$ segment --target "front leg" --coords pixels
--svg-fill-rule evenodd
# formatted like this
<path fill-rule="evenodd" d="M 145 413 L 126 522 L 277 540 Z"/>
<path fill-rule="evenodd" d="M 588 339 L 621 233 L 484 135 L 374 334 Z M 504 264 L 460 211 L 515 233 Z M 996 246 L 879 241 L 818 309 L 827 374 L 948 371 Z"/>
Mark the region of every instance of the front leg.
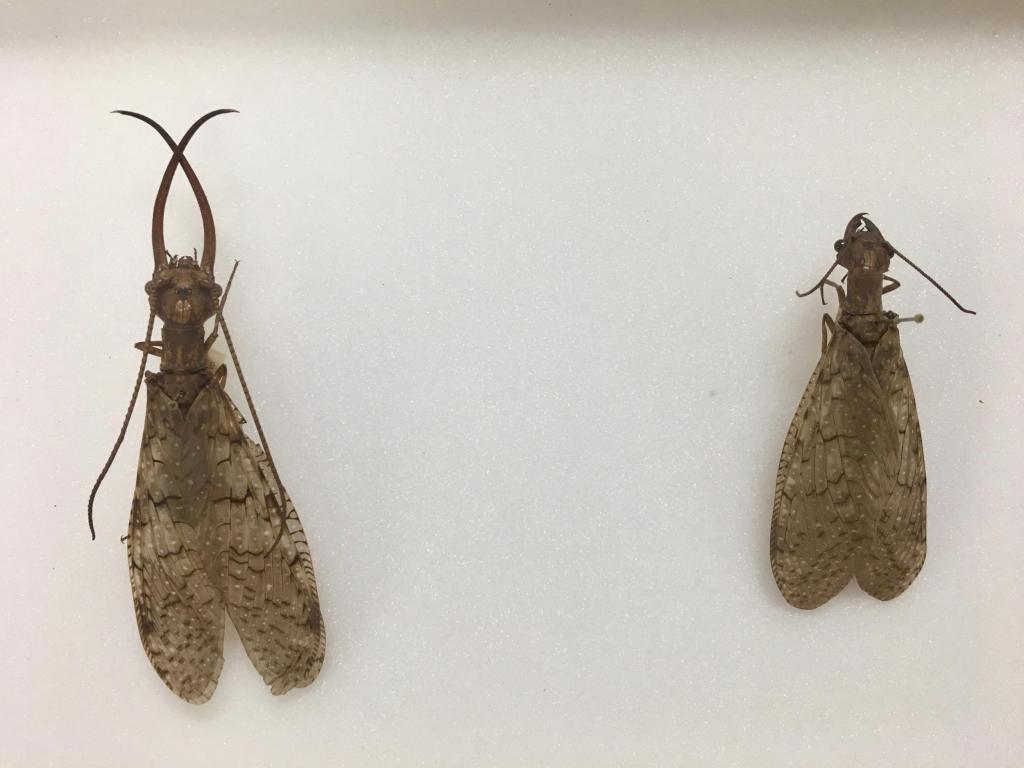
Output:
<path fill-rule="evenodd" d="M 822 355 L 824 355 L 827 349 L 829 334 L 830 332 L 832 336 L 835 336 L 836 330 L 836 326 L 835 322 L 829 314 L 825 313 L 822 317 L 821 331 L 822 335 L 822 342 L 821 347 Z"/>
<path fill-rule="evenodd" d="M 890 284 L 882 288 L 881 293 L 885 294 L 895 290 L 900 287 L 900 283 L 893 278 L 887 275 L 883 275 L 883 281 L 890 281 Z"/>
<path fill-rule="evenodd" d="M 836 290 L 839 302 L 841 307 L 845 303 L 846 297 L 845 291 L 843 289 L 840 285 L 830 280 L 825 279 L 822 283 L 821 287 L 822 301 L 823 305 L 825 303 L 824 294 L 824 289 L 826 285 L 830 286 Z"/>
<path fill-rule="evenodd" d="M 162 357 L 163 346 L 162 341 L 152 340 L 147 344 L 147 342 L 139 342 L 134 345 L 136 349 L 156 357 Z"/>

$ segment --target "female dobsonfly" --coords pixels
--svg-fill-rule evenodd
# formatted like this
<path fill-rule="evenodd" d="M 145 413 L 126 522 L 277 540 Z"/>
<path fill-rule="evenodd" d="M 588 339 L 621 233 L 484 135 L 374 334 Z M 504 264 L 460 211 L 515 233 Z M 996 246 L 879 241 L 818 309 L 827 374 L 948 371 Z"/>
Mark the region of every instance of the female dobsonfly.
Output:
<path fill-rule="evenodd" d="M 92 517 L 94 496 L 121 444 L 145 373 L 147 399 L 144 430 L 127 537 L 132 591 L 142 645 L 158 674 L 172 691 L 191 703 L 204 703 L 214 692 L 223 663 L 224 613 L 229 614 L 249 657 L 275 695 L 314 681 L 325 657 L 325 635 L 310 552 L 299 518 L 281 483 L 248 391 L 222 311 L 228 294 L 214 280 L 216 241 L 213 217 L 204 191 L 183 152 L 194 134 L 210 118 L 236 110 L 219 109 L 197 119 L 178 144 L 154 120 L 134 112 L 118 111 L 152 125 L 173 151 L 156 196 L 152 225 L 154 272 L 145 289 L 149 297 L 150 313 L 138 376 L 121 432 L 89 498 L 89 525 L 95 539 Z M 179 164 L 188 179 L 200 209 L 204 231 L 203 256 L 171 256 L 164 248 L 163 218 L 170 185 Z M 212 363 L 208 352 L 222 330 L 263 447 L 242 431 L 243 418 L 224 390 L 226 368 Z M 160 357 L 160 373 L 145 372 L 149 354 Z M 162 341 L 151 340 L 155 316 L 163 320 Z M 214 331 L 206 338 L 203 324 L 214 318 Z"/>
<path fill-rule="evenodd" d="M 922 440 L 914 396 L 900 344 L 898 324 L 906 320 L 921 322 L 924 317 L 900 318 L 882 309 L 882 295 L 898 288 L 900 283 L 885 274 L 894 255 L 904 260 L 936 286 L 961 310 L 974 315 L 888 242 L 864 213 L 852 217 L 841 240 L 835 242 L 836 260 L 824 276 L 805 296 L 820 290 L 824 304 L 824 286 L 835 288 L 840 306 L 835 320 L 825 314 L 822 323 L 822 356 L 811 377 L 785 439 L 777 477 L 770 538 L 770 557 L 774 578 L 785 599 L 795 607 L 813 610 L 837 594 L 853 577 L 867 593 L 881 600 L 893 599 L 907 588 L 922 568 L 926 547 L 926 482 Z M 827 278 L 837 266 L 845 267 L 847 290 Z"/>

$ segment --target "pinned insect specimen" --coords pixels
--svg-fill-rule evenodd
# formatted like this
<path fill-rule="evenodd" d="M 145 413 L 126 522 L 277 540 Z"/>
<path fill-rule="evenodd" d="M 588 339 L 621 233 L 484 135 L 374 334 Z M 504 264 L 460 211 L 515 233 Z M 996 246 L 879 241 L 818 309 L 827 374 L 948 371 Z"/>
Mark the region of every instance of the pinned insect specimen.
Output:
<path fill-rule="evenodd" d="M 145 341 L 135 346 L 143 353 L 132 397 L 120 434 L 89 498 L 89 527 L 95 539 L 92 502 L 121 444 L 145 374 L 147 398 L 144 430 L 127 536 L 130 573 L 137 623 L 144 649 L 160 677 L 175 694 L 192 703 L 204 703 L 214 692 L 223 663 L 224 613 L 230 616 L 251 661 L 275 695 L 310 684 L 319 673 L 325 654 L 325 632 L 309 548 L 299 518 L 279 478 L 222 312 L 234 275 L 233 269 L 224 293 L 214 279 L 216 237 L 210 203 L 183 151 L 199 128 L 211 118 L 236 110 L 218 109 L 198 119 L 177 144 L 157 122 L 136 112 L 118 111 L 153 126 L 172 151 L 156 196 L 152 219 L 153 275 L 145 287 L 151 306 Z M 204 230 L 203 256 L 171 256 L 164 247 L 163 220 L 169 189 L 178 166 L 182 168 L 198 203 Z M 243 434 L 243 418 L 224 389 L 227 368 L 213 364 L 209 351 L 222 330 L 262 446 Z M 151 340 L 155 316 L 163 320 L 162 341 Z M 159 373 L 145 371 L 149 354 L 161 358 Z M 213 318 L 215 327 L 207 338 L 204 325 Z"/>
<path fill-rule="evenodd" d="M 937 283 L 890 244 L 865 214 L 856 214 L 847 225 L 843 238 L 835 243 L 836 260 L 824 276 L 804 297 L 820 290 L 823 304 L 825 285 L 836 290 L 840 306 L 835 321 L 826 313 L 822 321 L 822 356 L 809 381 L 784 442 L 777 478 L 770 538 L 770 557 L 774 578 L 785 599 L 796 608 L 813 609 L 830 600 L 854 577 L 862 589 L 880 600 L 893 599 L 908 587 L 923 566 L 926 548 L 926 477 L 921 433 L 913 391 L 900 344 L 898 325 L 907 320 L 921 322 L 923 317 L 902 318 L 882 309 L 882 296 L 900 287 L 896 280 L 886 275 L 893 255 L 902 259 L 928 279 L 963 312 L 970 313 Z M 827 278 L 838 265 L 846 269 L 847 289 Z"/>

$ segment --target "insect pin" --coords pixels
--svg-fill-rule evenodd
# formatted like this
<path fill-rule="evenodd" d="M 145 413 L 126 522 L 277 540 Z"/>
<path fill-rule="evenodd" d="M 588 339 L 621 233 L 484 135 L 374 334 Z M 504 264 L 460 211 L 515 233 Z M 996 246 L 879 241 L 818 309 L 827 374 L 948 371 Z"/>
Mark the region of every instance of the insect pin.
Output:
<path fill-rule="evenodd" d="M 926 475 L 920 426 L 912 387 L 900 343 L 898 325 L 905 321 L 922 322 L 921 314 L 905 319 L 882 309 L 882 296 L 901 285 L 887 274 L 892 256 L 898 256 L 923 275 L 963 312 L 976 314 L 960 305 L 949 293 L 890 244 L 864 213 L 852 217 L 841 240 L 835 242 L 836 260 L 819 282 L 801 297 L 820 291 L 823 304 L 825 285 L 836 290 L 840 307 L 834 321 L 827 313 L 822 319 L 822 355 L 801 399 L 785 439 L 778 470 L 770 536 L 770 558 L 774 578 L 785 600 L 797 608 L 813 609 L 830 600 L 854 577 L 864 591 L 883 601 L 897 597 L 911 584 L 923 565 L 926 549 Z M 846 269 L 846 288 L 828 279 L 837 265 Z"/>
<path fill-rule="evenodd" d="M 118 439 L 90 494 L 87 517 L 94 540 L 93 501 L 122 441 L 144 377 L 146 385 L 145 423 L 127 535 L 129 568 L 138 628 L 145 652 L 164 683 L 182 699 L 199 704 L 211 698 L 223 666 L 224 612 L 230 617 L 250 659 L 274 695 L 310 684 L 319 673 L 325 654 L 325 634 L 309 547 L 297 514 L 279 478 L 222 312 L 235 273 L 233 269 L 224 294 L 215 280 L 216 237 L 210 202 L 183 152 L 198 129 L 211 118 L 236 110 L 218 109 L 199 118 L 177 144 L 156 121 L 135 112 L 117 111 L 153 126 L 172 151 L 156 196 L 152 219 L 153 275 L 145 288 L 151 306 L 145 341 L 135 345 L 143 354 L 132 397 Z M 202 256 L 171 256 L 164 247 L 163 220 L 170 184 L 179 165 L 189 181 L 202 216 L 204 238 Z M 208 352 L 222 330 L 262 446 L 243 433 L 244 420 L 224 389 L 227 368 L 213 364 Z M 160 371 L 146 372 L 148 356 L 160 357 Z M 156 316 L 163 322 L 161 341 L 151 339 Z M 204 324 L 213 319 L 214 330 L 206 337 Z"/>

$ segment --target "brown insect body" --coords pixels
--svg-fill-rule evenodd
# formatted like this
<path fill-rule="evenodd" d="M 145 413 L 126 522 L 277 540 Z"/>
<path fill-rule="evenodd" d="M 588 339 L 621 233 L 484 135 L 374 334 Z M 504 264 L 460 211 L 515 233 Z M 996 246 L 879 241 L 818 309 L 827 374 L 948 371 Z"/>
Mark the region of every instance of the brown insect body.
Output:
<path fill-rule="evenodd" d="M 145 424 L 127 542 L 133 595 L 141 641 L 156 671 L 172 691 L 188 701 L 201 704 L 213 694 L 221 670 L 225 610 L 231 618 L 254 665 L 275 694 L 310 684 L 317 675 L 324 659 L 325 635 L 311 558 L 301 524 L 267 452 L 242 432 L 243 418 L 224 390 L 227 369 L 213 365 L 207 353 L 222 328 L 237 369 L 237 358 L 222 314 L 221 287 L 214 281 L 215 237 L 208 200 L 182 151 L 193 134 L 209 118 L 232 110 L 218 110 L 199 119 L 178 145 L 154 121 L 135 113 L 126 113 L 155 127 L 174 152 L 158 192 L 153 217 L 154 275 L 146 286 L 151 309 L 150 330 L 154 316 L 163 321 L 161 340 L 136 344 L 146 354 L 161 357 L 160 373 L 146 373 L 147 397 Z M 203 258 L 169 256 L 163 246 L 163 212 L 174 170 L 180 164 L 191 184 L 204 219 Z M 207 338 L 205 323 L 216 316 L 216 327 Z"/>
<path fill-rule="evenodd" d="M 222 290 L 214 281 L 210 271 L 201 268 L 194 259 L 187 257 L 174 257 L 159 269 L 146 287 L 153 311 L 164 323 L 161 333 L 162 342 L 148 351 L 161 357 L 160 373 L 146 378 L 186 410 L 208 381 L 211 373 L 205 331 L 205 322 L 215 315 Z"/>
<path fill-rule="evenodd" d="M 920 572 L 926 554 L 926 479 L 921 432 L 911 383 L 901 348 L 897 315 L 882 308 L 882 295 L 896 289 L 900 284 L 886 275 L 893 254 L 907 259 L 892 247 L 863 213 L 852 218 L 842 239 L 836 243 L 837 261 L 811 292 L 828 285 L 837 291 L 840 308 L 835 321 L 824 315 L 822 355 L 798 407 L 784 444 L 777 478 L 770 539 L 771 566 L 778 587 L 789 604 L 806 609 L 818 607 L 843 589 L 853 577 L 868 594 L 886 601 L 902 593 Z M 847 291 L 827 278 L 837 265 L 847 269 Z"/>

